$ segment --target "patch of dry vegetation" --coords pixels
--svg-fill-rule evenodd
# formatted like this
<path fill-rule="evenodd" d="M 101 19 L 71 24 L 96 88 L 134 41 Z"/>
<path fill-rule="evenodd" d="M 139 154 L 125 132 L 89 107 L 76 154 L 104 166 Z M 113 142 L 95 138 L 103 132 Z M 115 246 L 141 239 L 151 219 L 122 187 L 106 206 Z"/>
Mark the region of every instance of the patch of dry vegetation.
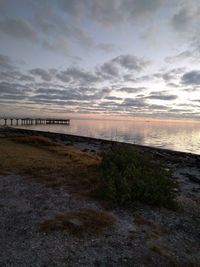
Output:
<path fill-rule="evenodd" d="M 145 238 L 148 239 L 156 239 L 160 238 L 160 233 L 153 231 L 152 232 L 148 232 L 145 234 Z"/>
<path fill-rule="evenodd" d="M 164 247 L 159 245 L 160 244 L 155 244 L 150 247 L 151 251 L 152 251 L 161 257 L 163 257 L 164 258 L 166 262 L 166 266 L 176 267 L 180 267 L 180 265 L 175 258 L 175 257 L 170 255 L 168 249 Z M 186 265 L 189 266 L 194 266 L 192 265 Z"/>
<path fill-rule="evenodd" d="M 106 228 L 111 227 L 114 223 L 114 217 L 110 214 L 106 212 L 94 210 L 95 209 L 81 209 L 81 210 L 58 215 L 55 218 L 47 220 L 41 223 L 40 228 L 41 231 L 46 233 L 50 233 L 53 231 L 66 231 L 71 234 L 79 236 L 86 235 L 94 235 L 102 233 Z"/>
<path fill-rule="evenodd" d="M 86 191 L 89 187 L 91 190 L 97 185 L 96 176 L 97 167 L 100 161 L 99 157 L 85 153 L 74 147 L 70 146 L 64 146 L 52 141 L 47 138 L 35 136 L 19 136 L 0 139 L 0 173 L 3 174 L 11 172 L 22 175 L 25 175 L 34 179 L 35 181 L 43 183 L 48 186 L 59 186 L 64 185 L 69 186 L 76 191 Z"/>
<path fill-rule="evenodd" d="M 136 214 L 134 218 L 134 221 L 137 225 L 142 226 L 148 226 L 150 229 L 150 231 L 146 233 L 145 237 L 147 238 L 145 239 L 150 239 L 159 238 L 163 235 L 168 234 L 170 233 L 169 229 L 166 228 L 159 224 L 147 219 L 143 216 L 139 214 Z"/>
<path fill-rule="evenodd" d="M 34 135 L 33 136 L 29 135 L 20 135 L 16 136 L 13 136 L 8 139 L 10 140 L 19 143 L 27 144 L 37 146 L 58 146 L 59 144 L 52 140 L 48 138 L 42 136 L 38 136 Z"/>
<path fill-rule="evenodd" d="M 32 178 L 36 181 L 52 187 L 67 186 L 73 192 L 77 192 L 99 198 L 114 205 L 127 206 L 133 205 L 135 201 L 140 201 L 149 204 L 167 207 L 175 206 L 174 184 L 165 171 L 154 162 L 152 162 L 151 155 L 142 153 L 138 150 L 129 146 L 118 146 L 104 154 L 101 159 L 99 156 L 80 151 L 79 149 L 72 146 L 65 146 L 48 138 L 36 135 L 25 135 L 11 136 L 0 139 L 0 173 L 14 173 L 26 176 Z"/>
<path fill-rule="evenodd" d="M 157 225 L 152 221 L 148 220 L 143 216 L 139 214 L 136 214 L 134 218 L 134 222 L 139 225 L 147 225 L 151 227 L 155 227 Z"/>
<path fill-rule="evenodd" d="M 150 247 L 151 250 L 156 253 L 160 255 L 163 255 L 163 252 L 160 246 L 156 245 L 154 245 Z"/>

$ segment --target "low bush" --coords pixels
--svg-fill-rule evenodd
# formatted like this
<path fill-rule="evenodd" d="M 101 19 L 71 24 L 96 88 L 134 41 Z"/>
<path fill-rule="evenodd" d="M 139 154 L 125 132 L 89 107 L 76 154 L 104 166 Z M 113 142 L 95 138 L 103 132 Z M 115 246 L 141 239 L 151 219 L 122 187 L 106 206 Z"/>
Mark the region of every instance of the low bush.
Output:
<path fill-rule="evenodd" d="M 100 193 L 103 198 L 117 205 L 131 205 L 135 201 L 139 201 L 147 204 L 169 208 L 173 208 L 176 204 L 175 199 L 175 188 L 177 187 L 174 181 L 170 177 L 170 173 L 166 171 L 160 163 L 153 160 L 152 154 L 141 151 L 130 145 L 119 145 L 116 146 L 108 152 L 104 153 L 102 158 L 102 162 L 100 166 L 100 178 L 101 184 L 100 189 Z"/>

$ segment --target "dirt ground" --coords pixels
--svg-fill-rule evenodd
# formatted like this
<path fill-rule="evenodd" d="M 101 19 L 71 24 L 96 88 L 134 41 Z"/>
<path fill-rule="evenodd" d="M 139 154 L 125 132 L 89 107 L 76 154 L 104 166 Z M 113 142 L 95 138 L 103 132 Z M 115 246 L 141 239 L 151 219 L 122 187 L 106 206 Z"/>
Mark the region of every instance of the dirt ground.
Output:
<path fill-rule="evenodd" d="M 1 168 L 0 187 L 0 266 L 195 266 L 199 266 L 200 258 L 200 186 L 197 179 L 200 177 L 199 158 L 188 154 L 176 154 L 164 151 L 155 151 L 156 154 L 166 162 L 166 166 L 172 170 L 174 178 L 181 184 L 177 200 L 181 209 L 176 211 L 154 208 L 137 203 L 132 210 L 117 209 L 107 210 L 98 202 L 86 196 L 85 192 L 88 184 L 92 182 L 95 171 L 94 166 L 98 165 L 99 159 L 98 152 L 101 148 L 96 144 L 82 143 L 77 142 L 71 146 L 55 148 L 48 145 L 20 143 L 5 139 L 3 132 L 0 139 L 0 164 Z M 93 228 L 94 217 L 84 218 L 88 211 L 93 214 L 101 214 L 96 216 L 96 224 L 101 226 L 100 231 L 84 231 L 84 223 L 87 222 L 87 229 Z M 78 187 L 77 191 L 73 190 L 81 181 L 91 167 L 91 177 Z M 54 222 L 56 219 L 56 224 L 51 225 L 50 231 L 43 231 L 42 225 L 50 220 Z M 63 166 L 66 166 L 66 160 L 68 165 L 63 174 Z M 76 234 L 79 230 L 83 232 L 80 236 Z M 66 220 L 58 220 L 55 218 L 67 218 Z M 45 161 L 45 168 L 42 167 Z M 89 162 L 86 167 L 85 162 Z"/>

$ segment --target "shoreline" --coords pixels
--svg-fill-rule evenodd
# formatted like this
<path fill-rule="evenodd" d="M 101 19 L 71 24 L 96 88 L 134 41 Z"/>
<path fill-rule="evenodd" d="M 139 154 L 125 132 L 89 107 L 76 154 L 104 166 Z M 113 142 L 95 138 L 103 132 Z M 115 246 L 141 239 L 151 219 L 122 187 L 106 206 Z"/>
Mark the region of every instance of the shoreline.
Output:
<path fill-rule="evenodd" d="M 198 158 L 200 161 L 200 154 L 197 154 L 190 152 L 179 151 L 165 148 L 154 147 L 150 146 L 143 145 L 124 142 L 120 141 L 110 140 L 92 137 L 83 136 L 70 134 L 54 132 L 43 131 L 37 130 L 28 129 L 11 127 L 4 127 L 4 125 L 1 129 L 1 132 L 6 130 L 21 134 L 25 134 L 32 135 L 34 134 L 42 136 L 55 140 L 63 142 L 70 142 L 76 145 L 78 143 L 86 143 L 91 146 L 94 144 L 99 147 L 103 147 L 107 145 L 122 144 L 134 146 L 144 150 L 144 151 L 157 152 L 168 154 L 172 154 L 174 156 L 189 156 L 193 158 Z"/>
<path fill-rule="evenodd" d="M 100 155 L 104 151 L 106 151 L 112 147 L 118 145 L 126 145 L 135 147 L 144 152 L 148 152 L 152 154 L 155 160 L 159 162 L 163 165 L 170 169 L 179 176 L 180 176 L 183 183 L 189 181 L 193 183 L 200 184 L 200 155 L 196 154 L 160 148 L 128 143 L 103 139 L 81 136 L 68 134 L 49 132 L 28 129 L 24 129 L 11 127 L 4 127 L 0 129 L 0 136 L 4 132 L 6 136 L 14 134 L 33 136 L 34 135 L 43 137 L 48 138 L 65 146 L 72 146 L 79 149 L 80 151 L 89 153 L 94 155 L 96 154 Z M 189 190 L 191 189 L 189 185 Z"/>

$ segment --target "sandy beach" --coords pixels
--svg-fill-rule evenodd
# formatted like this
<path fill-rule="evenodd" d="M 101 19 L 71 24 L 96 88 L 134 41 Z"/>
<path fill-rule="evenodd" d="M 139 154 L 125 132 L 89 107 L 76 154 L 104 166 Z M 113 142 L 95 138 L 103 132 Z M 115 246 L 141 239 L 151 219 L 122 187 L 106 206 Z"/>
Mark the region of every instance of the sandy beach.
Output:
<path fill-rule="evenodd" d="M 0 266 L 7 266 L 195 266 L 199 266 L 200 258 L 199 250 L 200 238 L 200 156 L 192 154 L 139 146 L 135 146 L 142 151 L 150 151 L 158 161 L 163 163 L 167 169 L 171 171 L 173 179 L 180 185 L 177 194 L 178 210 L 171 210 L 163 208 L 158 208 L 138 203 L 130 209 L 106 207 L 102 202 L 85 194 L 88 188 L 87 182 L 83 187 L 79 175 L 84 175 L 84 167 L 87 162 L 87 169 L 100 160 L 100 154 L 116 144 L 115 142 L 83 137 L 52 133 L 7 128 L 1 127 L 0 132 L 1 167 L 0 178 L 0 214 L 1 218 L 0 237 L 1 242 L 0 249 Z M 58 230 L 52 231 L 42 231 L 41 225 L 59 215 L 61 219 L 64 214 L 68 214 L 70 226 L 63 231 Z M 100 214 L 104 220 L 100 228 L 94 233 L 90 231 L 90 223 L 81 220 L 80 211 Z M 52 141 L 54 145 L 40 146 L 19 143 L 15 141 L 16 136 L 39 136 Z M 62 169 L 68 161 L 67 173 L 70 174 L 67 183 L 62 176 Z M 32 177 L 29 177 L 30 161 L 36 164 L 44 164 L 44 169 L 39 165 L 38 169 L 31 168 Z M 79 236 L 76 232 L 80 231 L 84 223 L 89 227 Z M 57 143 L 61 146 L 61 150 L 54 149 Z M 54 177 L 55 172 L 61 177 Z M 69 230 L 75 228 L 75 233 Z M 41 183 L 40 177 L 44 177 Z M 48 166 L 55 164 L 52 168 Z"/>

